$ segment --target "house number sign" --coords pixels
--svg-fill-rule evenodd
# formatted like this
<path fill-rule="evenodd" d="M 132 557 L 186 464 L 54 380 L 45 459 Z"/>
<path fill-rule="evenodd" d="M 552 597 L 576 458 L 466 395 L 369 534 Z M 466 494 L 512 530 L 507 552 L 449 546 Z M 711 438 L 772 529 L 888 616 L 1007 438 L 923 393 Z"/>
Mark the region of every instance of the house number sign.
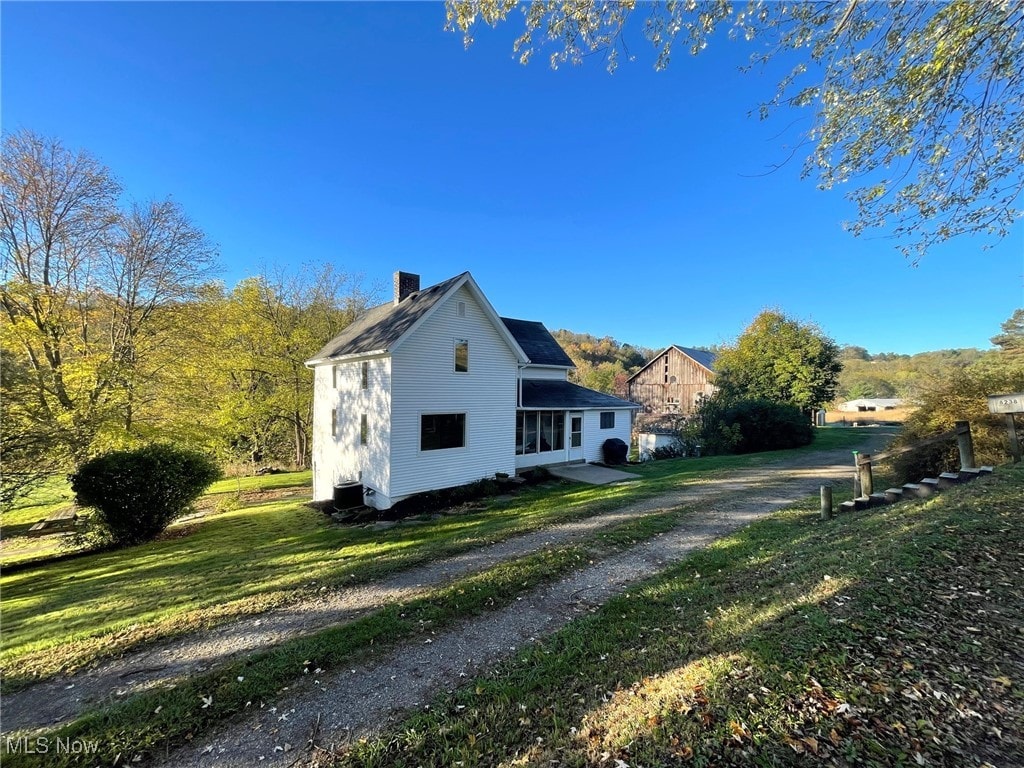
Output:
<path fill-rule="evenodd" d="M 1024 393 L 1015 393 L 1011 394 L 1006 394 L 992 395 L 988 396 L 988 406 L 990 413 L 997 414 L 1001 414 L 1024 413 Z"/>

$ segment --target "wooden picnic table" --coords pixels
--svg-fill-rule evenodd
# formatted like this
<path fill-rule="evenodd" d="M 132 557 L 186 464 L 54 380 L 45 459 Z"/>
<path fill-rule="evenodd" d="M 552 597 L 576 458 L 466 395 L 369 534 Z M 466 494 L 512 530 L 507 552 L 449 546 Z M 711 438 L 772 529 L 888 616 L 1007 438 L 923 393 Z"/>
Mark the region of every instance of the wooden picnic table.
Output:
<path fill-rule="evenodd" d="M 77 512 L 75 506 L 69 506 L 53 513 L 45 519 L 38 522 L 30 528 L 29 535 L 42 535 L 48 533 L 68 530 L 74 527 L 77 517 Z"/>

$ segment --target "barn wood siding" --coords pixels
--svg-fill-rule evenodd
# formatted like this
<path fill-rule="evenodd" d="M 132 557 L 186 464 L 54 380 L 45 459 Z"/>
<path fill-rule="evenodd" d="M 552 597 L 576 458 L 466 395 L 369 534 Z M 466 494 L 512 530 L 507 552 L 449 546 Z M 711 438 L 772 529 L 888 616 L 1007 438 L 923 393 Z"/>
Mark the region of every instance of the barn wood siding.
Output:
<path fill-rule="evenodd" d="M 673 347 L 660 355 L 629 383 L 628 398 L 644 406 L 644 413 L 660 414 L 670 412 L 669 402 L 671 398 L 678 401 L 678 408 L 673 407 L 671 412 L 692 413 L 698 392 L 709 396 L 714 390 L 709 372 L 685 354 Z"/>

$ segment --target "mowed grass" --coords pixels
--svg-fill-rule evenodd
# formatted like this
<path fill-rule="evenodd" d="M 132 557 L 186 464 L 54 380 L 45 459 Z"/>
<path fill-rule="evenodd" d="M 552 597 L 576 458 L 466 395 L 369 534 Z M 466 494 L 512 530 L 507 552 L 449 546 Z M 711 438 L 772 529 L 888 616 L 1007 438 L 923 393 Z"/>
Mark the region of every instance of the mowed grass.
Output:
<path fill-rule="evenodd" d="M 512 502 L 488 501 L 483 508 L 413 526 L 402 525 L 385 531 L 337 526 L 293 497 L 259 502 L 178 526 L 179 536 L 128 549 L 34 567 L 3 577 L 3 647 L 0 658 L 5 690 L 13 690 L 142 644 L 261 612 L 333 586 L 364 581 L 560 521 L 583 517 L 712 478 L 723 471 L 761 464 L 798 453 L 787 451 L 768 454 L 656 462 L 635 469 L 645 482 L 608 487 L 562 486 L 524 490 Z M 211 488 L 212 498 L 247 491 L 238 484 L 252 482 L 248 493 L 274 491 L 292 497 L 307 487 L 309 474 L 294 477 L 283 475 L 221 481 Z M 821 429 L 814 449 L 845 447 L 865 438 L 863 431 Z"/>
<path fill-rule="evenodd" d="M 490 673 L 430 702 L 428 707 L 379 735 L 332 754 L 322 750 L 317 763 L 345 766 L 635 765 L 652 766 L 912 765 L 979 766 L 1024 765 L 1024 680 L 1020 658 L 1024 584 L 1024 466 L 999 467 L 997 475 L 928 499 L 847 515 L 822 523 L 813 501 L 757 522 L 690 557 L 546 639 L 525 649 Z"/>

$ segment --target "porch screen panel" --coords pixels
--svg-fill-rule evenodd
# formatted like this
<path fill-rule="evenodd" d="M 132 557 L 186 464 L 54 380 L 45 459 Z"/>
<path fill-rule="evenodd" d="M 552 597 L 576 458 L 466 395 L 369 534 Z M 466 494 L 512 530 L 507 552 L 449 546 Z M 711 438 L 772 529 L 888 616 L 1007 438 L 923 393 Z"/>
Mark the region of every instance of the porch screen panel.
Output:
<path fill-rule="evenodd" d="M 526 411 L 520 413 L 517 418 L 516 445 L 516 455 L 542 453 L 563 450 L 565 443 L 565 417 L 564 412 L 556 411 Z"/>

